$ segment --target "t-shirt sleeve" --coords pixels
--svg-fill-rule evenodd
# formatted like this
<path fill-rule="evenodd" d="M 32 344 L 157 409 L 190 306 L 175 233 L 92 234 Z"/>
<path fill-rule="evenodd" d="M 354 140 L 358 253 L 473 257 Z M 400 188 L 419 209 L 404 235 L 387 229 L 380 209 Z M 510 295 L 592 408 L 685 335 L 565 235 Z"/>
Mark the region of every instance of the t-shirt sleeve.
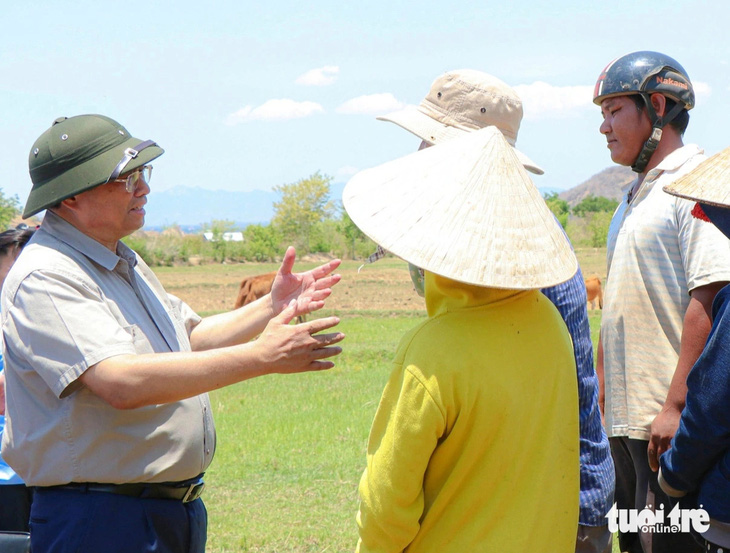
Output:
<path fill-rule="evenodd" d="M 685 276 L 689 291 L 701 286 L 722 281 L 730 281 L 730 241 L 711 223 L 698 219 L 691 214 L 695 202 L 683 199 L 676 198 L 676 208 L 679 246 L 685 271 Z"/>
<path fill-rule="evenodd" d="M 140 331 L 133 325 L 126 328 L 120 324 L 104 300 L 102 292 L 92 283 L 62 272 L 36 271 L 28 275 L 20 285 L 14 297 L 12 305 L 4 320 L 4 334 L 13 336 L 12 341 L 5 340 L 6 354 L 26 358 L 43 358 L 44 362 L 35 366 L 38 374 L 58 397 L 67 395 L 76 389 L 78 377 L 90 367 L 103 360 L 113 356 L 136 353 L 133 337 Z"/>

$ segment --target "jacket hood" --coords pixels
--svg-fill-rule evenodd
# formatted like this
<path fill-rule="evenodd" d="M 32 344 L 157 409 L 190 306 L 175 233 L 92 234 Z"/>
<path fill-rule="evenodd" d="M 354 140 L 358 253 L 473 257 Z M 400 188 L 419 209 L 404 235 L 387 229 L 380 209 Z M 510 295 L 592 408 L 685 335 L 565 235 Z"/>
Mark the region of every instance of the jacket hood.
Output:
<path fill-rule="evenodd" d="M 456 281 L 425 270 L 425 296 L 428 315 L 432 317 L 446 313 L 490 304 L 522 296 L 533 292 L 533 290 L 512 290 L 496 288 L 483 287 Z"/>

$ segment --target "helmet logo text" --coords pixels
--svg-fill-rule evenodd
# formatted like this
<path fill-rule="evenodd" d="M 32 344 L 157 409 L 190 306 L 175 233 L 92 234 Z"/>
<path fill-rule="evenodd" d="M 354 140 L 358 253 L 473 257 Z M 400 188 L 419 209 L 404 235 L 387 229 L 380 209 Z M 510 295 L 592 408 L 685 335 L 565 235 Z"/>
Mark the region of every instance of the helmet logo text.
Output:
<path fill-rule="evenodd" d="M 688 90 L 689 88 L 687 83 L 684 83 L 668 77 L 657 76 L 656 79 L 657 83 L 669 86 L 672 86 L 684 89 L 684 90 Z"/>

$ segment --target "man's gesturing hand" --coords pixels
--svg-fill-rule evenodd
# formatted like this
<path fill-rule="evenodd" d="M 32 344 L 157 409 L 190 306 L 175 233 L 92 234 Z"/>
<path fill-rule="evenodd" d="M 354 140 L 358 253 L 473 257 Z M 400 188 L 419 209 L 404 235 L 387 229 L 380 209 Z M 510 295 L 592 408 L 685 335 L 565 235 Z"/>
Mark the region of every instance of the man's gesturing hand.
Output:
<path fill-rule="evenodd" d="M 324 334 L 316 334 L 323 331 L 335 327 L 339 322 L 339 317 L 329 317 L 295 325 L 289 324 L 296 315 L 297 311 L 297 301 L 293 299 L 282 312 L 271 320 L 260 337 L 256 341 L 256 347 L 260 349 L 261 357 L 264 362 L 271 366 L 270 372 L 281 373 L 293 373 L 329 369 L 335 366 L 333 362 L 323 360 L 338 355 L 342 350 L 340 346 L 332 346 L 344 339 L 345 335 L 340 332 Z"/>
<path fill-rule="evenodd" d="M 336 259 L 305 272 L 299 273 L 293 273 L 292 271 L 295 260 L 295 249 L 290 246 L 285 253 L 284 259 L 272 285 L 271 296 L 274 313 L 278 313 L 290 304 L 291 300 L 296 299 L 296 306 L 295 317 L 313 312 L 323 307 L 324 301 L 331 293 L 331 288 L 340 281 L 340 275 L 331 274 L 340 264 L 340 260 Z"/>

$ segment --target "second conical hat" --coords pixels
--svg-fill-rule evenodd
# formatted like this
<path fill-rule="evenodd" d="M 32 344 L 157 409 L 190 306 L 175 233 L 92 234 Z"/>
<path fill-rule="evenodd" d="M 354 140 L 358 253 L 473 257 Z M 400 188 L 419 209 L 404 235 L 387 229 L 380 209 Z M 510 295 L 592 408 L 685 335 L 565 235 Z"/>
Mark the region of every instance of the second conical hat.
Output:
<path fill-rule="evenodd" d="M 673 195 L 707 204 L 723 207 L 730 207 L 730 147 L 729 147 L 705 160 L 694 169 L 663 188 L 664 191 Z"/>
<path fill-rule="evenodd" d="M 374 241 L 390 252 L 426 270 L 459 281 L 482 286 L 513 289 L 531 289 L 547 287 L 566 281 L 574 275 L 578 267 L 576 258 L 565 235 L 512 149 L 498 129 L 487 127 L 359 173 L 348 182 L 343 194 L 343 204 L 354 223 Z"/>

